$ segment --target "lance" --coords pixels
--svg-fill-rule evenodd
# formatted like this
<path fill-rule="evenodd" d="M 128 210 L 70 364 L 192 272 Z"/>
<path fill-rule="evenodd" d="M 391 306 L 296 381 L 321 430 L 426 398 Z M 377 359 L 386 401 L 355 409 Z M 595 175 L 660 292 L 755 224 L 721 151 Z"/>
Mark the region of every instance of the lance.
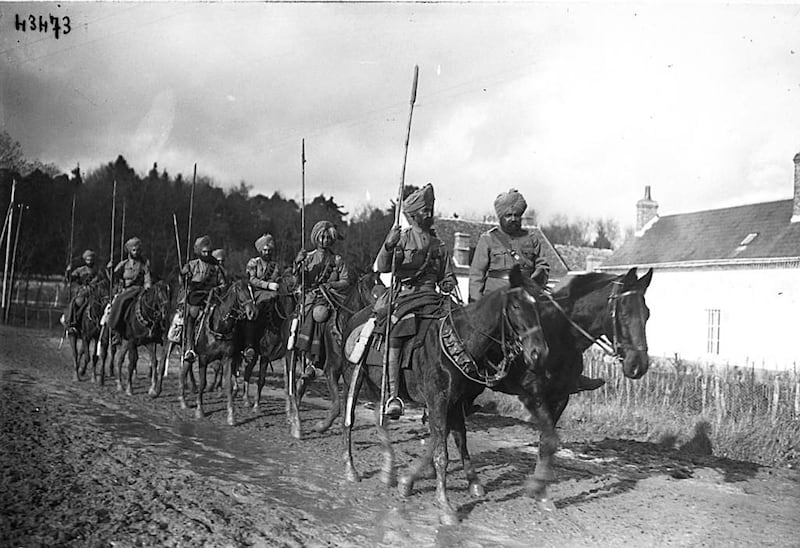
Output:
<path fill-rule="evenodd" d="M 113 302 L 114 263 L 113 259 L 114 241 L 115 215 L 116 199 L 117 182 L 115 178 L 113 182 L 112 197 L 111 219 L 110 236 L 110 244 L 109 249 L 110 257 L 109 264 L 111 265 L 111 269 L 109 273 L 109 303 Z M 106 326 L 108 334 L 108 344 L 107 349 L 111 349 L 112 330 L 109 322 L 107 322 Z M 124 253 L 120 258 L 124 257 Z"/>
<path fill-rule="evenodd" d="M 11 261 L 9 296 L 8 301 L 8 305 L 5 310 L 5 316 L 4 320 L 7 324 L 9 315 L 15 275 L 16 257 L 18 247 L 23 211 L 29 207 L 19 204 L 19 213 L 17 219 L 17 224 Z"/>
<path fill-rule="evenodd" d="M 67 266 L 68 268 L 72 265 L 74 246 L 73 248 L 74 240 L 74 221 L 75 217 L 76 197 L 76 193 L 73 191 L 72 205 L 71 210 L 70 237 L 68 251 Z M 65 284 L 69 284 L 69 278 L 65 273 Z"/>
<path fill-rule="evenodd" d="M 123 197 L 123 202 L 121 230 L 120 252 L 120 256 L 124 256 L 125 236 L 126 212 L 126 201 Z"/>
<path fill-rule="evenodd" d="M 12 185 L 11 193 L 6 226 L 7 230 L 6 251 L 5 257 L 3 278 L 2 305 L 3 310 L 5 314 L 8 305 L 7 298 L 7 280 L 10 257 L 11 237 L 13 218 L 13 211 L 15 200 L 16 180 L 12 180 Z"/>
<path fill-rule="evenodd" d="M 176 214 L 174 212 L 172 215 L 175 239 L 176 244 L 177 260 L 178 269 L 179 275 L 182 268 L 182 263 L 180 242 L 179 233 Z M 169 355 L 165 350 L 165 355 L 164 359 L 165 363 L 164 373 L 163 377 L 167 377 L 169 368 Z M 183 341 L 183 338 L 180 339 Z M 181 355 L 181 359 L 183 358 Z"/>
<path fill-rule="evenodd" d="M 191 248 L 191 238 L 193 211 L 193 202 L 195 190 L 197 167 L 195 162 L 193 170 L 193 176 L 191 189 L 188 220 L 187 241 L 186 250 L 187 248 L 187 264 L 189 260 L 189 251 Z M 185 358 L 186 336 L 187 338 L 186 327 L 187 323 L 186 321 L 188 309 L 188 273 L 183 280 L 183 285 L 184 289 L 183 294 L 184 301 L 183 306 L 183 317 L 184 325 L 182 331 L 181 358 L 182 362 Z"/>
<path fill-rule="evenodd" d="M 305 162 L 306 164 L 304 138 L 301 141 L 301 209 L 300 213 L 301 219 L 301 232 L 300 236 L 301 244 L 301 250 L 305 250 Z M 299 330 L 304 310 L 305 300 L 305 266 L 301 265 L 300 275 L 301 279 L 300 287 L 301 289 L 299 302 L 297 308 L 295 322 L 291 330 L 294 336 L 292 337 L 292 348 L 295 345 L 296 331 Z M 295 366 L 297 351 L 293 349 L 293 353 L 288 367 L 287 376 L 288 394 L 291 399 L 295 396 Z"/>
<path fill-rule="evenodd" d="M 390 331 L 392 326 L 392 318 L 394 299 L 394 285 L 396 269 L 396 264 L 394 258 L 394 253 L 392 253 L 389 289 L 388 309 L 386 325 L 381 388 L 380 410 L 379 415 L 379 424 L 382 426 L 384 422 L 384 407 L 386 400 L 387 391 Z M 418 79 L 418 66 L 415 64 L 413 78 L 409 112 L 405 145 L 401 176 L 395 210 L 394 228 L 399 227 L 402 206 L 404 187 L 404 182 L 409 144 L 413 112 L 416 98 Z"/>

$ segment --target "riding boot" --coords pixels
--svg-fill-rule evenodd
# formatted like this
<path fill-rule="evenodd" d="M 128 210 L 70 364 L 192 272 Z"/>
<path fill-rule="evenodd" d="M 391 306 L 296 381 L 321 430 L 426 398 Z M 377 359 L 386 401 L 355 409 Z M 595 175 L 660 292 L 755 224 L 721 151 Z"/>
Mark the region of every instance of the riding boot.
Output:
<path fill-rule="evenodd" d="M 605 380 L 601 378 L 592 378 L 582 375 L 580 375 L 577 381 L 576 387 L 569 393 L 575 394 L 584 391 L 591 391 L 601 387 L 605 384 Z"/>
<path fill-rule="evenodd" d="M 401 348 L 394 348 L 390 347 L 388 357 L 388 386 L 389 396 L 385 406 L 384 413 L 388 418 L 395 420 L 404 414 L 404 404 L 398 396 L 399 386 L 400 360 Z"/>

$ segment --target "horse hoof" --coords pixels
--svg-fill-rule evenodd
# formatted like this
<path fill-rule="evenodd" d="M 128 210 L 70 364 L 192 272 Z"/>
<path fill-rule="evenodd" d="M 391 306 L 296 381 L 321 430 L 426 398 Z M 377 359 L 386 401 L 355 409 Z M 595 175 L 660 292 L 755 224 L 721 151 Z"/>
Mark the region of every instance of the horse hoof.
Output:
<path fill-rule="evenodd" d="M 409 497 L 413 488 L 413 481 L 410 477 L 406 476 L 399 480 L 398 485 L 398 493 L 403 497 Z"/>
<path fill-rule="evenodd" d="M 80 380 L 80 378 L 78 374 L 77 373 L 73 375 L 73 381 L 75 382 L 79 382 Z"/>
<path fill-rule="evenodd" d="M 133 396 L 133 393 L 131 389 L 129 387 L 126 391 L 126 395 L 129 396 Z"/>
<path fill-rule="evenodd" d="M 355 483 L 360 482 L 361 478 L 355 468 L 351 466 L 347 466 L 345 472 L 345 479 L 350 482 Z"/>
<path fill-rule="evenodd" d="M 553 512 L 557 509 L 551 499 L 546 498 L 538 500 L 538 504 L 541 509 L 546 512 Z"/>
<path fill-rule="evenodd" d="M 541 501 L 547 500 L 547 486 L 546 482 L 536 479 L 530 479 L 526 484 L 524 490 L 527 496 L 535 499 Z"/>
<path fill-rule="evenodd" d="M 393 470 L 391 471 L 384 471 L 382 470 L 379 476 L 379 480 L 387 487 L 394 487 L 397 483 L 397 479 L 395 474 Z"/>
<path fill-rule="evenodd" d="M 459 524 L 459 519 L 457 513 L 452 510 L 448 511 L 443 511 L 440 517 L 440 522 L 442 525 L 451 526 Z"/>
<path fill-rule="evenodd" d="M 477 497 L 482 497 L 485 495 L 485 491 L 482 485 L 476 482 L 470 484 L 469 489 L 470 494 L 474 497 L 479 498 Z"/>
<path fill-rule="evenodd" d="M 180 406 L 180 407 L 182 410 L 186 410 L 188 407 L 186 403 L 182 398 L 179 402 Z"/>
<path fill-rule="evenodd" d="M 205 416 L 205 412 L 204 414 L 203 410 L 198 408 L 195 412 L 195 418 L 200 419 L 204 418 Z"/>
<path fill-rule="evenodd" d="M 117 392 L 121 392 L 123 391 L 123 387 L 121 383 L 118 382 L 117 385 Z"/>
<path fill-rule="evenodd" d="M 320 420 L 315 423 L 313 428 L 314 432 L 319 433 L 323 433 L 327 431 L 329 428 L 331 426 L 324 421 Z"/>
<path fill-rule="evenodd" d="M 235 426 L 234 415 L 232 411 L 228 413 L 227 420 L 227 424 L 230 426 Z"/>
<path fill-rule="evenodd" d="M 260 406 L 258 403 L 254 403 L 252 407 L 252 413 L 254 414 L 258 414 L 260 410 Z"/>

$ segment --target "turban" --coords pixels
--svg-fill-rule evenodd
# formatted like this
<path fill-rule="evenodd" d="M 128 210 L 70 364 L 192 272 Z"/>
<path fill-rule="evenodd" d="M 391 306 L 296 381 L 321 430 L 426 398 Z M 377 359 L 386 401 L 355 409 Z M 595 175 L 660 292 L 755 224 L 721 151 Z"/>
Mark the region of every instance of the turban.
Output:
<path fill-rule="evenodd" d="M 498 218 L 501 218 L 508 213 L 514 213 L 520 215 L 522 215 L 527 208 L 527 204 L 524 198 L 517 190 L 512 188 L 507 192 L 499 194 L 494 201 L 494 207 Z"/>
<path fill-rule="evenodd" d="M 88 249 L 83 252 L 82 257 L 84 260 L 88 260 L 91 256 L 91 258 L 95 257 L 95 253 L 92 249 Z"/>
<path fill-rule="evenodd" d="M 137 237 L 131 237 L 125 244 L 126 250 L 130 252 L 133 247 L 137 246 L 141 246 L 141 240 Z"/>
<path fill-rule="evenodd" d="M 204 249 L 209 249 L 213 246 L 210 238 L 207 234 L 196 239 L 194 246 L 194 250 L 195 254 L 200 255 Z"/>
<path fill-rule="evenodd" d="M 220 262 L 226 258 L 226 254 L 224 250 L 224 249 L 219 248 L 221 249 L 216 249 L 212 251 L 211 255 Z"/>
<path fill-rule="evenodd" d="M 420 211 L 426 206 L 433 206 L 434 202 L 434 190 L 432 185 L 430 183 L 410 194 L 403 202 L 403 210 L 406 215 L 411 215 Z"/>
<path fill-rule="evenodd" d="M 256 250 L 260 253 L 263 249 L 265 247 L 269 245 L 270 248 L 274 248 L 274 237 L 270 234 L 264 234 L 255 241 L 255 246 Z"/>
<path fill-rule="evenodd" d="M 329 221 L 323 220 L 316 223 L 312 229 L 310 236 L 312 241 L 316 244 L 319 238 L 326 232 L 330 232 L 331 236 L 334 240 L 338 238 L 338 232 L 334 224 Z"/>

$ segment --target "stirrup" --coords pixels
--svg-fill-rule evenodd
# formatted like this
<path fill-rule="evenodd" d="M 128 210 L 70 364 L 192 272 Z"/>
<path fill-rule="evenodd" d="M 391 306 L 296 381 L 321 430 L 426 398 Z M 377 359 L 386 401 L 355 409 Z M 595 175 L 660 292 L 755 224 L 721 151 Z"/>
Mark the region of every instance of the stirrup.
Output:
<path fill-rule="evenodd" d="M 404 403 L 400 398 L 395 396 L 396 397 L 390 397 L 387 401 L 384 408 L 384 414 L 388 419 L 396 420 L 404 414 Z"/>
<path fill-rule="evenodd" d="M 302 378 L 310 380 L 314 380 L 317 375 L 317 368 L 312 364 L 306 365 L 306 367 L 302 375 Z"/>
<path fill-rule="evenodd" d="M 196 359 L 196 354 L 194 350 L 190 349 L 185 352 L 183 359 L 183 361 L 187 361 L 192 362 Z"/>

